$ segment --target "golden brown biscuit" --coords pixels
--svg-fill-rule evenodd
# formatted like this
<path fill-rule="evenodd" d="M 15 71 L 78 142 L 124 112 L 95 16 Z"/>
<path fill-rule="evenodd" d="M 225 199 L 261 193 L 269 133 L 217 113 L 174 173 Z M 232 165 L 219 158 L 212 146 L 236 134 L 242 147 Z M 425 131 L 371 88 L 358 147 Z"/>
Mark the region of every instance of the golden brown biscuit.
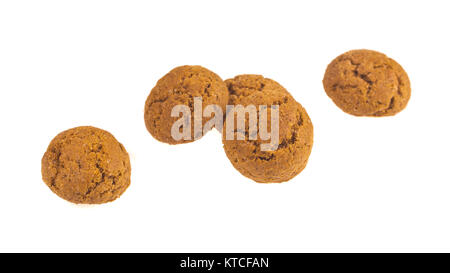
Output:
<path fill-rule="evenodd" d="M 227 156 L 235 168 L 243 175 L 257 182 L 267 183 L 288 181 L 301 172 L 306 166 L 313 145 L 313 126 L 306 111 L 281 85 L 274 81 L 258 75 L 241 75 L 225 81 L 230 93 L 229 105 L 255 105 L 258 110 L 260 105 L 267 105 L 268 109 L 273 105 L 279 105 L 279 144 L 277 149 L 273 151 L 265 151 L 261 150 L 261 144 L 271 142 L 267 140 L 262 140 L 259 133 L 256 140 L 249 140 L 249 119 L 246 115 L 245 133 L 234 129 L 235 135 L 234 140 L 229 140 L 226 135 L 230 114 L 229 112 L 225 122 L 223 134 L 223 146 Z M 267 124 L 270 132 L 271 110 L 268 110 Z M 245 140 L 238 140 L 236 135 L 241 133 L 245 134 Z"/>
<path fill-rule="evenodd" d="M 381 53 L 370 50 L 352 50 L 339 56 L 330 63 L 327 68 L 324 76 L 323 83 L 324 88 L 328 96 L 333 100 L 335 104 L 345 112 L 357 116 L 392 116 L 399 112 L 405 108 L 410 98 L 411 91 L 409 78 L 406 73 L 400 65 L 392 59 Z"/>
<path fill-rule="evenodd" d="M 73 203 L 96 204 L 104 203 L 112 201 L 119 197 L 127 188 L 130 184 L 130 178 L 131 168 L 128 154 L 124 147 L 108 132 L 94 127 L 86 126 L 69 129 L 62 132 L 55 137 L 51 142 L 42 159 L 42 176 L 44 181 L 52 191 L 62 198 Z"/>
<path fill-rule="evenodd" d="M 145 103 L 145 112 L 144 117 L 146 126 L 149 132 L 159 141 L 171 144 L 178 144 L 191 142 L 201 137 L 202 135 L 194 135 L 194 97 L 202 97 L 202 114 L 205 107 L 209 105 L 219 105 L 225 112 L 225 107 L 228 100 L 228 92 L 225 84 L 218 75 L 200 66 L 181 66 L 174 69 L 160 79 L 152 90 Z M 191 113 L 191 139 L 187 140 L 184 139 L 176 140 L 172 137 L 171 132 L 172 126 L 180 117 L 171 117 L 171 111 L 175 105 L 184 105 L 189 106 Z M 203 118 L 202 127 L 206 121 L 212 118 Z"/>

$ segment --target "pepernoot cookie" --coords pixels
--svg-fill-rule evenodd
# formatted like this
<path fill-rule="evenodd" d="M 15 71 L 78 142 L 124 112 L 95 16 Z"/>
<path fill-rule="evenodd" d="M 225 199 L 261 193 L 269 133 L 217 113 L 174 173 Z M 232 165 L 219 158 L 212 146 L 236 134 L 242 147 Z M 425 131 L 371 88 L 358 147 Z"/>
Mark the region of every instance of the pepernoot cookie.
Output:
<path fill-rule="evenodd" d="M 121 196 L 130 184 L 130 178 L 131 168 L 128 154 L 124 147 L 108 132 L 94 127 L 86 126 L 82 126 L 64 131 L 57 135 L 51 142 L 42 159 L 42 176 L 44 181 L 52 191 L 62 198 L 73 203 L 94 204 L 106 203 L 112 201 Z"/>
<path fill-rule="evenodd" d="M 221 78 L 216 74 L 209 70 L 200 66 L 181 66 L 172 70 L 158 81 L 156 85 L 151 91 L 145 103 L 145 112 L 144 116 L 146 127 L 153 137 L 162 142 L 170 144 L 178 144 L 190 142 L 200 138 L 202 134 L 195 133 L 194 126 L 194 98 L 201 98 L 202 102 L 202 114 L 205 107 L 209 105 L 218 105 L 224 113 L 226 104 L 228 100 L 228 92 L 225 84 Z M 172 125 L 180 118 L 171 116 L 172 108 L 177 105 L 184 105 L 188 106 L 191 112 L 191 135 L 190 139 L 174 139 L 171 133 Z M 210 118 L 204 117 L 201 122 L 202 127 Z"/>
<path fill-rule="evenodd" d="M 249 114 L 245 118 L 245 130 L 238 130 L 240 128 L 230 129 L 231 117 L 237 122 L 237 114 L 228 111 L 223 130 L 223 146 L 227 156 L 235 168 L 243 175 L 257 182 L 267 183 L 288 181 L 301 172 L 306 166 L 313 144 L 313 126 L 305 109 L 277 82 L 259 75 L 241 75 L 225 81 L 230 94 L 229 105 L 240 105 L 244 107 L 255 105 L 259 115 L 261 111 L 259 106 L 267 105 L 267 131 L 272 131 L 272 105 L 277 105 L 279 121 L 278 145 L 275 150 L 263 150 L 261 144 L 270 143 L 272 140 L 262 139 L 260 129 L 256 139 L 250 139 L 251 132 L 249 124 Z M 227 130 L 233 130 L 234 139 L 230 140 L 227 135 Z M 245 140 L 236 139 L 240 133 Z M 259 127 L 261 119 L 257 119 Z"/>
<path fill-rule="evenodd" d="M 381 53 L 370 50 L 352 50 L 341 55 L 334 59 L 328 66 L 324 75 L 323 84 L 325 90 L 328 96 L 333 100 L 335 104 L 345 112 L 357 116 L 392 116 L 404 109 L 409 101 L 411 93 L 410 82 L 406 73 L 400 65 L 392 59 Z"/>

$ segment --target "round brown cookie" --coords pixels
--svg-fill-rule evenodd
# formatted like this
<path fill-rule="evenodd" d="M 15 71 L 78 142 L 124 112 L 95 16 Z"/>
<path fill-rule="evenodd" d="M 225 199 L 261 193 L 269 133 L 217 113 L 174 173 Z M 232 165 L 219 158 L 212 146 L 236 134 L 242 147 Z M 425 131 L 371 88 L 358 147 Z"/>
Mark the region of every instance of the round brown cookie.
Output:
<path fill-rule="evenodd" d="M 333 100 L 335 104 L 345 112 L 357 116 L 392 116 L 404 109 L 409 101 L 411 92 L 409 77 L 400 65 L 392 59 L 381 53 L 370 50 L 352 50 L 341 55 L 334 59 L 328 66 L 324 75 L 323 84 L 325 90 L 328 96 Z"/>
<path fill-rule="evenodd" d="M 261 144 L 270 143 L 270 140 L 262 140 L 260 130 L 255 140 L 250 139 L 251 131 L 249 127 L 249 114 L 245 118 L 245 128 L 244 132 L 234 129 L 230 125 L 232 115 L 235 119 L 235 128 L 238 121 L 235 114 L 228 113 L 223 132 L 223 146 L 227 156 L 235 168 L 243 175 L 257 182 L 267 183 L 288 181 L 301 172 L 306 166 L 313 145 L 313 126 L 306 111 L 281 85 L 274 81 L 258 75 L 241 75 L 225 81 L 230 93 L 229 105 L 241 105 L 245 107 L 254 104 L 259 114 L 259 105 L 267 105 L 267 131 L 272 132 L 271 120 L 272 110 L 270 110 L 272 105 L 278 105 L 279 123 L 279 137 L 277 150 L 262 150 Z M 232 140 L 227 137 L 228 126 L 231 127 L 234 136 Z M 238 140 L 237 137 L 240 133 L 246 140 Z"/>
<path fill-rule="evenodd" d="M 119 197 L 127 188 L 130 184 L 130 178 L 131 168 L 128 154 L 124 147 L 108 132 L 94 127 L 84 126 L 70 129 L 62 132 L 55 137 L 51 142 L 42 159 L 42 176 L 44 181 L 52 191 L 62 198 L 73 203 L 96 204 L 104 203 L 112 201 Z"/>
<path fill-rule="evenodd" d="M 194 97 L 202 97 L 202 114 L 205 107 L 209 105 L 219 105 L 225 112 L 225 107 L 228 100 L 228 92 L 225 84 L 221 78 L 216 74 L 200 66 L 181 66 L 174 69 L 160 79 L 150 93 L 145 104 L 145 112 L 144 117 L 146 126 L 149 132 L 159 141 L 171 144 L 180 144 L 194 141 L 202 136 L 201 132 L 194 135 Z M 181 117 L 171 117 L 171 111 L 175 105 L 185 105 L 189 107 L 191 111 L 191 137 L 187 140 L 184 139 L 176 140 L 172 137 L 171 131 L 173 124 Z M 205 123 L 213 117 L 202 118 L 202 128 Z"/>

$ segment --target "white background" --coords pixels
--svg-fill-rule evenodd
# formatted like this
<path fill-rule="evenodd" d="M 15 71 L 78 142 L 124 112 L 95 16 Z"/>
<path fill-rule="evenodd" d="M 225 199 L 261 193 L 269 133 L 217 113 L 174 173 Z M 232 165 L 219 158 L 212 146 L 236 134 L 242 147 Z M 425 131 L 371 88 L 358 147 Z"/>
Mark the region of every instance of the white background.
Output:
<path fill-rule="evenodd" d="M 295 1 L 239 1 L 0 1 L 0 113 L 1 117 L 0 192 L 0 251 L 62 251 L 223 252 L 236 251 L 277 252 L 450 251 L 449 106 L 449 2 L 377 1 L 310 1 L 309 5 Z M 210 69 L 225 79 L 244 73 L 261 74 L 280 82 L 306 108 L 314 124 L 314 146 L 308 165 L 302 173 L 285 184 L 258 184 L 244 177 L 232 167 L 223 150 L 219 133 L 214 130 L 195 143 L 173 146 L 157 142 L 146 130 L 143 119 L 144 101 L 157 80 L 174 67 L 187 64 L 198 64 Z M 93 206 L 71 204 L 54 195 L 41 180 L 41 158 L 52 138 L 61 131 L 80 125 L 90 125 L 109 130 L 129 150 L 132 166 L 132 183 L 120 199 L 108 204 Z M 372 49 L 383 52 L 400 63 L 408 73 L 412 84 L 412 97 L 406 109 L 395 117 L 375 118 L 354 117 L 340 111 L 323 91 L 322 78 L 327 64 L 338 55 L 348 50 L 362 48 Z"/>

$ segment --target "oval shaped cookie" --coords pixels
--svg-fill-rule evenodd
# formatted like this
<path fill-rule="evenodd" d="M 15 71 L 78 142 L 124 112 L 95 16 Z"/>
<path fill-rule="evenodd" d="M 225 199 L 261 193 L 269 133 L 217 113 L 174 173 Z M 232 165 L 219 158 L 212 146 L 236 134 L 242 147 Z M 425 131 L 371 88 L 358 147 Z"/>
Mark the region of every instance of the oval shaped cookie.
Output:
<path fill-rule="evenodd" d="M 381 53 L 370 50 L 352 50 L 341 55 L 334 59 L 327 67 L 323 80 L 323 86 L 328 96 L 332 99 L 335 104 L 345 112 L 357 116 L 391 116 L 403 110 L 406 106 L 410 98 L 411 93 L 410 82 L 408 76 L 402 67 L 392 59 Z"/>
<path fill-rule="evenodd" d="M 243 175 L 257 182 L 268 183 L 288 181 L 301 172 L 306 166 L 313 144 L 313 125 L 306 111 L 281 85 L 274 81 L 258 75 L 241 75 L 225 81 L 230 93 L 229 105 L 240 105 L 245 106 L 254 105 L 260 115 L 260 106 L 267 106 L 268 112 L 266 120 L 268 131 L 273 132 L 271 123 L 272 113 L 271 106 L 278 106 L 278 125 L 279 131 L 277 144 L 274 150 L 264 150 L 262 144 L 274 143 L 273 139 L 263 139 L 260 129 L 256 139 L 249 139 L 252 134 L 249 124 L 249 114 L 245 119 L 245 128 L 242 132 L 237 129 L 237 122 L 233 125 L 234 135 L 233 139 L 229 139 L 226 132 L 231 122 L 231 112 L 227 113 L 227 118 L 225 122 L 223 136 L 223 146 L 227 156 L 234 167 Z M 246 139 L 242 140 L 236 139 L 240 133 Z M 259 126 L 262 119 L 258 119 Z"/>
<path fill-rule="evenodd" d="M 174 69 L 160 79 L 150 93 L 145 104 L 145 112 L 144 116 L 146 127 L 153 137 L 162 142 L 170 144 L 178 144 L 191 142 L 202 137 L 204 131 L 198 132 L 194 129 L 194 98 L 201 98 L 201 102 L 202 106 L 200 110 L 202 114 L 204 110 L 208 105 L 218 105 L 223 112 L 228 99 L 228 92 L 225 84 L 219 76 L 211 71 L 200 66 L 181 66 Z M 172 126 L 181 117 L 172 117 L 172 110 L 176 105 L 187 106 L 191 113 L 190 124 L 191 126 L 189 139 L 175 139 L 172 135 Z M 200 124 L 203 129 L 203 126 L 210 118 L 201 118 Z"/>
<path fill-rule="evenodd" d="M 131 168 L 128 154 L 123 145 L 116 140 L 113 135 L 104 130 L 89 126 L 82 126 L 63 131 L 54 138 L 49 145 L 42 159 L 42 178 L 49 188 L 60 197 L 66 200 L 74 203 L 93 204 L 98 204 L 113 201 L 123 194 L 130 184 L 130 180 Z"/>

